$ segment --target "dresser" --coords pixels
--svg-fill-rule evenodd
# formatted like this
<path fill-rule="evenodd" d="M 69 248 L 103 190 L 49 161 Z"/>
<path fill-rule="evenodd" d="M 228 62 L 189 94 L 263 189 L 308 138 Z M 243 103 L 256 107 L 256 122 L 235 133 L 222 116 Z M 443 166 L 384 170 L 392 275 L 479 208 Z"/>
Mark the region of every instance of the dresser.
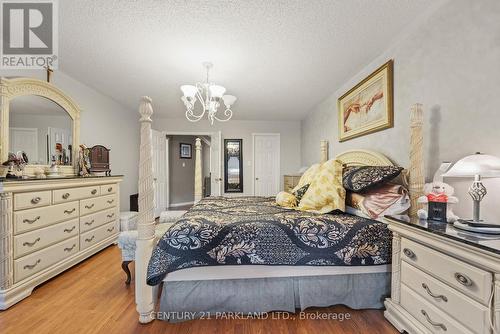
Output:
<path fill-rule="evenodd" d="M 3 180 L 0 185 L 0 309 L 6 309 L 31 294 L 33 288 L 108 246 L 116 242 L 119 229 L 119 184 L 122 180 L 122 176 L 79 177 L 74 176 L 52 179 Z"/>
<path fill-rule="evenodd" d="M 385 301 L 386 310 L 384 315 L 398 330 L 410 333 L 450 333 L 454 334 L 467 333 L 493 333 L 492 324 L 498 331 L 500 327 L 500 236 L 491 236 L 457 230 L 452 225 L 427 221 L 411 220 L 405 217 L 394 217 L 388 216 L 386 220 L 393 235 L 391 297 Z"/>
<path fill-rule="evenodd" d="M 284 175 L 284 191 L 291 193 L 292 191 L 300 181 L 301 175 Z"/>

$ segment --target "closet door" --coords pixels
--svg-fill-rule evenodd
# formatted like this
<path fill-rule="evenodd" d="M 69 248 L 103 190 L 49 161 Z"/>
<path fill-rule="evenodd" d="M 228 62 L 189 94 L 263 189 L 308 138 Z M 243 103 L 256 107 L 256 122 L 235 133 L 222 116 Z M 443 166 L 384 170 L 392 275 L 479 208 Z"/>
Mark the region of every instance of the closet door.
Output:
<path fill-rule="evenodd" d="M 254 196 L 274 196 L 279 192 L 280 186 L 280 134 L 253 134 L 254 182 Z"/>

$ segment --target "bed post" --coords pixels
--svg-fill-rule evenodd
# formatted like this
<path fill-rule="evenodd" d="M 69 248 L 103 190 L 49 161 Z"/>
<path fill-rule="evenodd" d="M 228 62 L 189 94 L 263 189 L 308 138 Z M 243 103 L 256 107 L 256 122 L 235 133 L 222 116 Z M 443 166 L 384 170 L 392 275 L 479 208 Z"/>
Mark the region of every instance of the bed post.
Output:
<path fill-rule="evenodd" d="M 202 198 L 202 189 L 203 185 L 202 174 L 202 160 L 201 156 L 202 149 L 201 140 L 200 138 L 196 138 L 195 145 L 195 176 L 194 195 L 194 199 L 195 203 L 199 202 Z"/>
<path fill-rule="evenodd" d="M 328 141 L 326 140 L 321 140 L 320 145 L 321 158 L 320 163 L 325 163 L 327 160 L 328 162 Z"/>
<path fill-rule="evenodd" d="M 146 285 L 147 266 L 152 253 L 154 242 L 154 196 L 153 173 L 151 116 L 153 113 L 151 98 L 144 96 L 141 100 L 139 111 L 141 116 L 140 121 L 141 125 L 140 134 L 141 134 L 139 167 L 138 198 L 139 211 L 137 228 L 138 232 L 138 237 L 136 242 L 135 265 L 135 292 L 137 309 L 140 323 L 147 323 L 154 320 L 154 310 L 153 287 Z"/>
<path fill-rule="evenodd" d="M 409 188 L 411 204 L 410 211 L 409 213 L 411 217 L 415 217 L 420 206 L 416 200 L 423 194 L 423 188 L 425 180 L 424 173 L 423 141 L 423 110 L 422 105 L 417 103 L 418 104 L 413 105 L 410 112 L 410 157 L 409 180 Z"/>

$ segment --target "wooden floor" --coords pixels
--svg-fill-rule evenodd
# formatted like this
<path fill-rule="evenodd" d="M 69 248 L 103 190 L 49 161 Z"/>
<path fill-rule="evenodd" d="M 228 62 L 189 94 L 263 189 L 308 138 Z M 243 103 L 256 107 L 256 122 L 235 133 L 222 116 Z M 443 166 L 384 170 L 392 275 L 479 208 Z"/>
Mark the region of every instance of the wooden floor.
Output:
<path fill-rule="evenodd" d="M 111 246 L 35 289 L 31 296 L 5 311 L 0 311 L 0 333 L 48 333 L 52 334 L 65 333 L 104 333 L 108 334 L 147 333 L 201 333 L 205 334 L 226 333 L 292 333 L 302 334 L 309 333 L 354 333 L 398 333 L 384 318 L 382 311 L 374 310 L 356 311 L 343 307 L 320 308 L 308 310 L 309 315 L 321 314 L 346 313 L 351 314 L 351 319 L 342 321 L 335 320 L 289 319 L 274 320 L 270 319 L 247 319 L 229 320 L 225 319 L 197 320 L 173 324 L 158 320 L 146 325 L 138 324 L 135 308 L 133 281 L 129 287 L 124 284 L 125 276 L 120 267 L 121 259 L 118 246 Z M 268 316 L 277 318 L 281 314 L 275 313 Z"/>

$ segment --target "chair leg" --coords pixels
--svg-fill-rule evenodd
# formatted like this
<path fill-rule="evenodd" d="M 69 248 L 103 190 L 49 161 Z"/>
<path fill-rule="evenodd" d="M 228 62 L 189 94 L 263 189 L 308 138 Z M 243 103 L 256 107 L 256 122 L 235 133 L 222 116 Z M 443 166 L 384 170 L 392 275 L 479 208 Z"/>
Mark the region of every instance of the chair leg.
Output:
<path fill-rule="evenodd" d="M 133 261 L 123 261 L 121 266 L 122 268 L 125 272 L 127 276 L 127 278 L 125 282 L 127 285 L 130 284 L 131 280 L 131 273 L 128 267 L 128 264 Z"/>

